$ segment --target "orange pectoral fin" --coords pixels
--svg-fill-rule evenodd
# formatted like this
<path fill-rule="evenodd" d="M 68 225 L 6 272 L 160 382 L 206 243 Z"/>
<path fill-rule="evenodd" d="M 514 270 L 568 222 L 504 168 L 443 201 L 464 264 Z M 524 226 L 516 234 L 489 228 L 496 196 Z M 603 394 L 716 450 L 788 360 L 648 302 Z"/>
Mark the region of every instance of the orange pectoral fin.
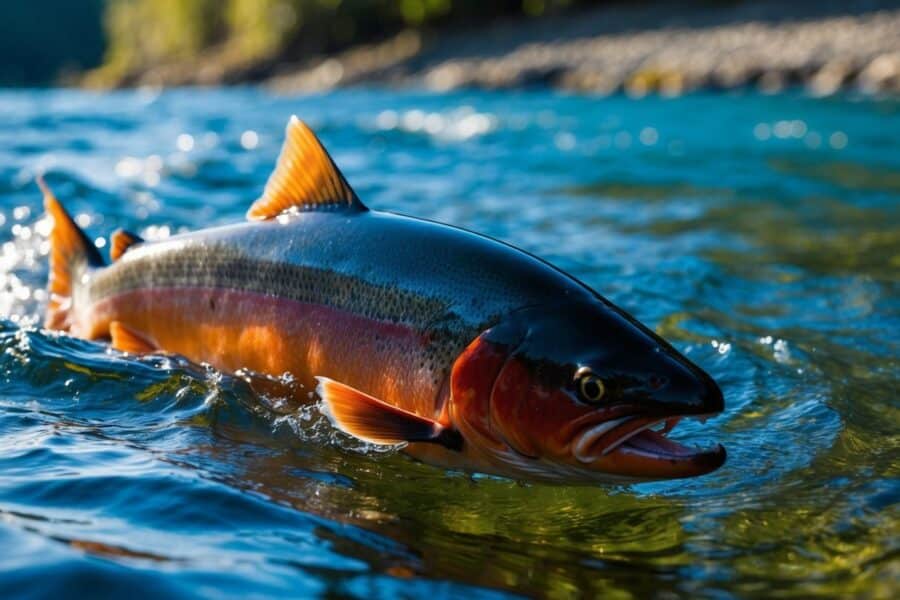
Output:
<path fill-rule="evenodd" d="M 397 444 L 407 442 L 427 442 L 440 444 L 450 449 L 457 450 L 461 449 L 462 439 L 458 432 L 442 425 L 438 422 L 388 404 L 351 387 L 325 377 L 316 377 L 319 383 L 317 390 L 325 405 L 325 412 L 335 426 L 346 433 L 367 442 L 379 444 Z"/>
<path fill-rule="evenodd" d="M 129 328 L 120 321 L 112 321 L 110 324 L 110 333 L 112 346 L 116 349 L 125 352 L 137 354 L 149 353 L 157 350 L 157 347 L 142 335 Z"/>

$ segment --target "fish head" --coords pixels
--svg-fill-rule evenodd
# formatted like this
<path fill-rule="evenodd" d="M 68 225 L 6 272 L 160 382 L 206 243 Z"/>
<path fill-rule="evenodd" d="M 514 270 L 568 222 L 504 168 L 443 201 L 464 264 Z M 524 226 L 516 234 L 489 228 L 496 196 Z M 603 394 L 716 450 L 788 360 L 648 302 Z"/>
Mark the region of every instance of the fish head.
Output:
<path fill-rule="evenodd" d="M 711 377 L 658 336 L 609 302 L 601 300 L 545 307 L 531 307 L 511 313 L 469 345 L 454 367 L 452 382 L 454 408 L 465 438 L 488 454 L 493 462 L 516 474 L 538 479 L 624 482 L 689 477 L 709 473 L 725 463 L 725 450 L 720 444 L 710 448 L 692 448 L 668 439 L 667 434 L 682 417 L 707 417 L 721 412 L 725 406 L 721 390 Z"/>

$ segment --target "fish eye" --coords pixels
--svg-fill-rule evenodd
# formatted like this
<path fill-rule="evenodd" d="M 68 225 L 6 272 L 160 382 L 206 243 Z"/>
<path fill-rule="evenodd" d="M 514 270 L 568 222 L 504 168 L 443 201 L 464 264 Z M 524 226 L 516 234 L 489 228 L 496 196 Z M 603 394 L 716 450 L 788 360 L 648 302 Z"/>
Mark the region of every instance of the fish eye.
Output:
<path fill-rule="evenodd" d="M 605 386 L 601 378 L 594 373 L 587 367 L 582 367 L 575 373 L 575 380 L 579 398 L 586 403 L 597 403 L 602 400 L 605 394 Z"/>

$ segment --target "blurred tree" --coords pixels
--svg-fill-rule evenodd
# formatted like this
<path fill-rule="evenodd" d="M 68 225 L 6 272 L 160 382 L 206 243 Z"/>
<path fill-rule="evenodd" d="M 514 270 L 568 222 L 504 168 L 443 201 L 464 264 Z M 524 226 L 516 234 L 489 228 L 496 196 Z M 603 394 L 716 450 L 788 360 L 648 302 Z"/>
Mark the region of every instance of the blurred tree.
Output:
<path fill-rule="evenodd" d="M 223 24 L 219 7 L 221 3 L 216 0 L 106 0 L 104 24 L 109 40 L 109 45 L 104 62 L 104 71 L 111 75 L 124 74 L 136 68 L 155 64 L 188 59 L 194 56 L 216 40 L 223 33 Z"/>
<path fill-rule="evenodd" d="M 103 68 L 92 75 L 91 82 L 98 85 L 117 84 L 153 67 L 180 63 L 205 56 L 221 70 L 242 69 L 245 73 L 265 71 L 265 66 L 282 61 L 296 61 L 314 54 L 336 51 L 353 44 L 383 39 L 405 28 L 414 27 L 462 25 L 510 14 L 541 15 L 576 2 L 577 0 L 407 0 L 107 0 L 105 23 L 109 44 Z M 263 70 L 252 71 L 262 64 Z"/>

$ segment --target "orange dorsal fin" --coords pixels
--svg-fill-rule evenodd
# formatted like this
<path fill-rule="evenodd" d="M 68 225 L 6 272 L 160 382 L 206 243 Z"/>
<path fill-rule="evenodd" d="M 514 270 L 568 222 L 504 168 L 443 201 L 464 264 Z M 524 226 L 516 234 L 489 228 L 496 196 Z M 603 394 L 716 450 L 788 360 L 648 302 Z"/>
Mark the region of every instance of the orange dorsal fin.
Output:
<path fill-rule="evenodd" d="M 346 433 L 367 442 L 378 444 L 396 444 L 408 442 L 424 442 L 437 443 L 456 450 L 461 448 L 462 440 L 458 432 L 442 425 L 438 422 L 388 404 L 349 386 L 325 377 L 317 377 L 318 383 L 317 392 L 324 402 L 325 412 L 335 426 Z"/>
<path fill-rule="evenodd" d="M 261 220 L 273 218 L 288 210 L 306 211 L 315 210 L 336 210 L 363 211 L 367 210 L 350 187 L 319 140 L 306 124 L 293 115 L 286 128 L 286 138 L 275 168 L 266 185 L 263 194 L 251 207 L 246 216 L 251 220 Z"/>
<path fill-rule="evenodd" d="M 71 301 L 73 286 L 73 272 L 77 266 L 85 264 L 95 267 L 103 265 L 103 261 L 97 249 L 76 223 L 58 200 L 42 178 L 38 176 L 37 183 L 43 194 L 45 210 L 54 222 L 50 235 L 50 265 L 48 282 L 49 300 L 45 321 L 45 326 L 50 329 L 69 330 L 72 324 L 70 317 Z"/>
<path fill-rule="evenodd" d="M 120 321 L 111 321 L 109 328 L 111 340 L 111 345 L 116 349 L 125 352 L 136 354 L 141 354 L 153 352 L 157 350 L 156 346 L 145 337 L 127 326 Z"/>
<path fill-rule="evenodd" d="M 113 261 L 117 260 L 132 246 L 143 242 L 144 240 L 139 236 L 123 229 L 117 229 L 110 237 L 110 256 Z"/>

